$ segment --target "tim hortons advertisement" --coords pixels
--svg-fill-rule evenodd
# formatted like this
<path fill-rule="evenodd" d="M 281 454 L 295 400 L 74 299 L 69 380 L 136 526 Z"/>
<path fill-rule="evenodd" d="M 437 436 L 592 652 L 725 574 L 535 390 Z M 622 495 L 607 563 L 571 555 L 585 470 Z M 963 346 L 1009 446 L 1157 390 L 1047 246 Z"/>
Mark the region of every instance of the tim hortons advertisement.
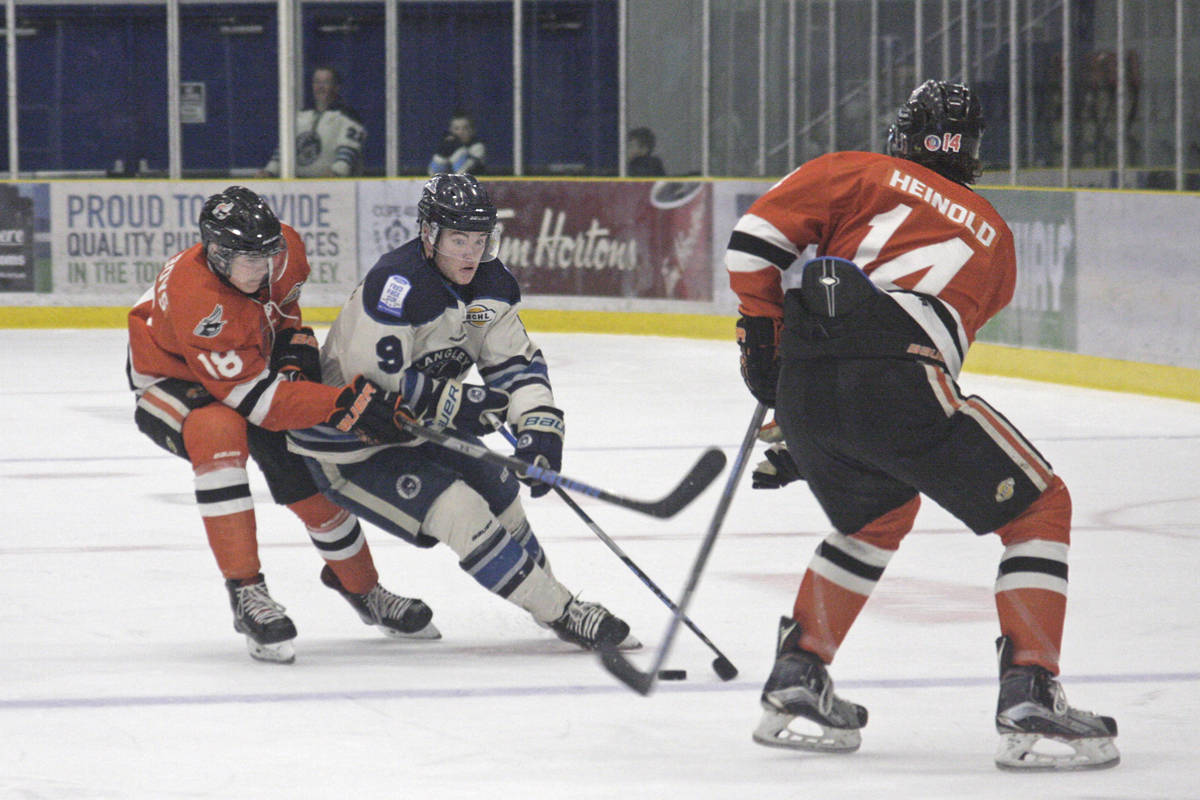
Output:
<path fill-rule="evenodd" d="M 498 208 L 501 228 L 500 257 L 518 279 L 525 294 L 700 300 L 712 300 L 711 229 L 711 192 L 709 184 L 671 181 L 625 183 L 600 181 L 544 182 L 487 181 L 487 187 Z"/>

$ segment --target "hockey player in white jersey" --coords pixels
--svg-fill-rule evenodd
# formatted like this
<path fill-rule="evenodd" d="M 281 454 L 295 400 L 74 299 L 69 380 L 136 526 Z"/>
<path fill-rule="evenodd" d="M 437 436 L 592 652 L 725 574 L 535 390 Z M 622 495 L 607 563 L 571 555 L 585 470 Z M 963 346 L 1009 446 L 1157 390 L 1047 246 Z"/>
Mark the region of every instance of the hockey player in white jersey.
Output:
<path fill-rule="evenodd" d="M 484 189 L 472 175 L 438 174 L 426 182 L 418 206 L 418 237 L 382 256 L 345 303 L 322 348 L 323 382 L 339 385 L 359 373 L 386 390 L 388 405 L 411 419 L 473 441 L 495 429 L 494 419 L 506 420 L 517 434 L 516 456 L 556 471 L 561 467 L 564 428 L 562 411 L 556 406 L 543 353 L 530 341 L 516 310 L 521 296 L 516 280 L 497 257 L 496 209 Z M 304 456 L 321 489 L 339 504 L 393 534 L 422 548 L 444 543 L 456 553 L 461 567 L 485 588 L 530 612 L 536 622 L 586 650 L 610 643 L 626 649 L 638 646 L 626 623 L 598 604 L 579 600 L 553 576 L 545 554 L 530 527 L 519 498 L 518 483 L 510 471 L 395 431 L 386 442 L 367 443 L 325 425 L 291 434 L 290 447 Z M 477 367 L 485 385 L 461 383 L 473 365 Z M 548 492 L 549 485 L 534 483 L 530 491 L 535 498 Z"/>

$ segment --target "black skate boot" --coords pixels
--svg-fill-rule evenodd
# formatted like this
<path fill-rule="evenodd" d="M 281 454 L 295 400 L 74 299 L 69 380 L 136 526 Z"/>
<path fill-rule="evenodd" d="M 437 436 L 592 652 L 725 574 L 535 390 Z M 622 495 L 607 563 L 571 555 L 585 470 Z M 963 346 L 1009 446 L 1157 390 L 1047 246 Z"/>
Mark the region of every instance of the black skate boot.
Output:
<path fill-rule="evenodd" d="M 409 598 L 395 595 L 378 584 L 365 594 L 356 594 L 344 588 L 333 569 L 326 563 L 320 575 L 322 583 L 340 593 L 358 613 L 364 623 L 375 626 L 392 638 L 409 639 L 441 639 L 440 631 L 432 624 L 432 609 L 420 599 Z"/>
<path fill-rule="evenodd" d="M 753 735 L 754 741 L 762 745 L 818 752 L 845 753 L 856 751 L 861 743 L 860 729 L 867 723 L 868 713 L 864 707 L 844 700 L 835 694 L 833 684 L 824 664 L 816 654 L 798 648 L 801 630 L 796 620 L 782 616 L 778 633 L 776 662 L 760 696 L 764 713 Z M 806 728 L 820 728 L 820 733 L 797 730 L 791 726 L 802 719 L 807 722 Z"/>
<path fill-rule="evenodd" d="M 1073 770 L 1106 768 L 1118 765 L 1120 757 L 1113 741 L 1118 732 L 1115 719 L 1070 707 L 1062 687 L 1046 668 L 1034 665 L 1012 665 L 1013 643 L 1006 635 L 996 639 L 1000 668 L 1000 686 L 995 727 L 1001 735 L 1001 743 L 995 758 L 998 767 L 1011 770 Z M 1060 743 L 1073 751 L 1066 754 L 1060 746 L 1053 752 L 1035 751 L 1035 745 L 1043 740 Z"/>
<path fill-rule="evenodd" d="M 295 658 L 292 640 L 298 635 L 294 623 L 284 614 L 285 608 L 270 597 L 263 574 L 259 573 L 255 578 L 245 581 L 230 579 L 225 582 L 234 616 L 234 629 L 238 632 L 245 634 L 249 655 L 258 660 L 279 663 L 293 663 Z"/>
<path fill-rule="evenodd" d="M 641 646 L 639 641 L 629 634 L 629 625 L 597 603 L 583 602 L 573 597 L 567 604 L 561 616 L 547 626 L 561 639 L 587 650 L 598 650 L 603 645 L 610 645 L 624 650 L 635 649 Z"/>

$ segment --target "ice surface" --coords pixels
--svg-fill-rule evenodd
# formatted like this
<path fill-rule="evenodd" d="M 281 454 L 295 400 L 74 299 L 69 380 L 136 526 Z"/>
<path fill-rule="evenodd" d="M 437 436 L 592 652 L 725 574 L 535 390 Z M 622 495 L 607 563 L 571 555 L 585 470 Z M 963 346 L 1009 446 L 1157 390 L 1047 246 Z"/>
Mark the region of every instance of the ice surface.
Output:
<path fill-rule="evenodd" d="M 789 608 L 810 554 L 829 528 L 803 484 L 773 493 L 739 489 L 689 614 L 742 672 L 725 684 L 711 670 L 712 653 L 685 628 L 665 666 L 688 671 L 688 681 L 661 683 L 649 699 L 631 693 L 602 670 L 594 656 L 574 650 L 462 574 L 446 548 L 425 551 L 367 529 L 385 586 L 430 602 L 444 640 L 402 643 L 382 637 L 318 580 L 320 561 L 291 513 L 272 506 L 256 472 L 261 557 L 272 590 L 298 625 L 297 660 L 291 667 L 253 662 L 232 627 L 226 595 L 194 509 L 189 468 L 135 432 L 121 331 L 0 331 L 1 490 L 7 514 L 0 559 L 0 797 L 5 798 L 766 798 L 1196 798 L 1200 721 L 1200 489 L 1200 405 L 966 374 L 962 387 L 986 398 L 1022 429 L 1069 483 L 1076 509 L 1062 681 L 1074 705 L 1117 717 L 1123 763 L 1113 771 L 1055 775 L 1010 775 L 993 767 L 996 627 L 990 590 L 1001 548 L 995 537 L 976 537 L 929 502 L 831 668 L 841 694 L 871 709 L 861 751 L 849 756 L 811 756 L 755 746 L 749 737 L 759 717 L 758 693 L 771 663 L 776 619 Z M 539 335 L 569 427 L 565 473 L 619 493 L 652 499 L 664 495 L 707 444 L 721 445 L 731 457 L 753 410 L 730 343 L 615 336 Z M 525 506 L 561 580 L 627 619 L 648 648 L 634 659 L 646 667 L 670 613 L 559 499 L 552 494 Z M 580 497 L 584 509 L 670 596 L 679 595 L 725 476 L 672 521 L 657 520 Z"/>

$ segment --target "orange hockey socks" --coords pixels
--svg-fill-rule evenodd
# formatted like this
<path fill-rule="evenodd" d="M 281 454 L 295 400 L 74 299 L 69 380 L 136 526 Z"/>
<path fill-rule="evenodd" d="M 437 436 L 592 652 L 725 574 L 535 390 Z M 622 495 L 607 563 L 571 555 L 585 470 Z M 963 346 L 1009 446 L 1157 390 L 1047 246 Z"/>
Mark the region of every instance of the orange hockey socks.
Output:
<path fill-rule="evenodd" d="M 799 642 L 800 647 L 816 654 L 826 663 L 830 663 L 903 538 L 911 529 L 920 505 L 919 495 L 915 495 L 910 501 L 878 518 L 851 535 L 834 532 L 821 542 L 805 573 L 794 605 L 793 616 L 799 623 L 803 632 Z"/>

